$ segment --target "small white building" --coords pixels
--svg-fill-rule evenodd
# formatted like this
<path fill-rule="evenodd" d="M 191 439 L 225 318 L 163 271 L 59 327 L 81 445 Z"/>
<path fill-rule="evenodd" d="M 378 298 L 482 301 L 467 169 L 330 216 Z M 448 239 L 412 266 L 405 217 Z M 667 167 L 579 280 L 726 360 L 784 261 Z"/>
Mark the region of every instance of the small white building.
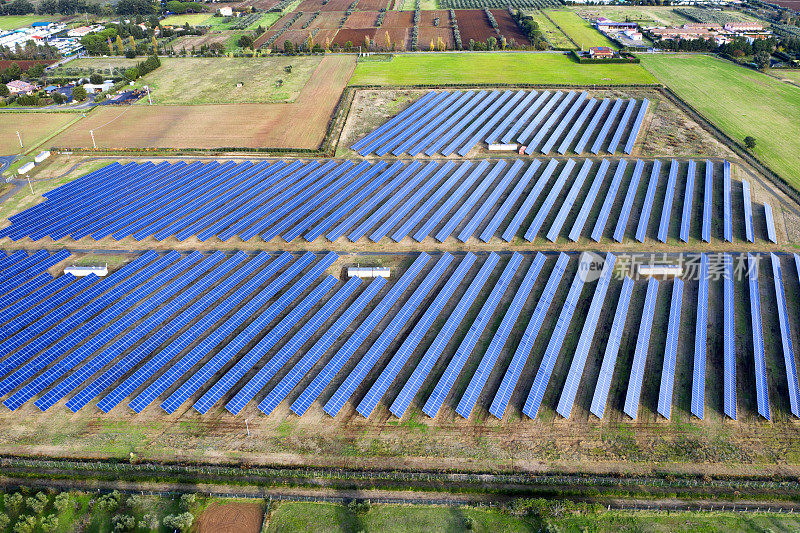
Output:
<path fill-rule="evenodd" d="M 379 277 L 388 278 L 390 277 L 390 269 L 387 267 L 349 267 L 347 271 L 348 277 L 371 278 L 375 278 Z"/>
<path fill-rule="evenodd" d="M 641 276 L 655 276 L 678 277 L 682 275 L 683 271 L 681 265 L 657 264 L 646 265 L 642 264 L 638 266 L 638 274 Z"/>
<path fill-rule="evenodd" d="M 42 151 L 36 156 L 35 156 L 34 160 L 36 164 L 42 163 L 45 160 L 50 157 L 51 153 L 50 151 Z"/>
<path fill-rule="evenodd" d="M 101 277 L 108 275 L 108 269 L 107 264 L 103 266 L 79 266 L 75 265 L 65 268 L 64 273 L 66 274 L 70 274 L 76 277 L 83 277 L 92 274 Z"/>
<path fill-rule="evenodd" d="M 35 166 L 34 162 L 30 162 L 21 166 L 18 170 L 18 174 L 22 175 L 26 174 L 31 171 L 34 167 Z"/>
<path fill-rule="evenodd" d="M 108 91 L 112 88 L 114 84 L 113 80 L 104 80 L 103 84 L 90 84 L 92 83 L 83 84 L 84 89 L 90 94 L 94 94 Z"/>
<path fill-rule="evenodd" d="M 224 17 L 231 17 L 233 16 L 233 12 L 232 8 L 228 6 L 224 6 L 219 9 L 219 14 Z"/>

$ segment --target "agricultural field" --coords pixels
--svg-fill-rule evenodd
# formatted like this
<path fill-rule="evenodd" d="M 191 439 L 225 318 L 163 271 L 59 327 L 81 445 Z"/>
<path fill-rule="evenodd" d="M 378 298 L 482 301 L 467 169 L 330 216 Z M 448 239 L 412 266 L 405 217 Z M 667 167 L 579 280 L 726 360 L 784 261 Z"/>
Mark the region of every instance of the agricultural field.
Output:
<path fill-rule="evenodd" d="M 188 14 L 170 15 L 162 20 L 161 24 L 165 25 L 180 26 L 187 24 L 191 26 L 209 25 L 210 20 L 214 17 L 209 13 L 190 13 Z"/>
<path fill-rule="evenodd" d="M 227 47 L 232 35 L 239 35 L 234 32 L 229 32 L 211 32 L 198 36 L 185 36 L 179 37 L 170 43 L 171 48 L 179 53 L 184 49 L 189 53 L 194 49 L 198 50 L 204 45 L 208 46 L 214 43 L 219 43 Z"/>
<path fill-rule="evenodd" d="M 673 7 L 652 6 L 599 5 L 595 6 L 583 6 L 575 9 L 576 14 L 586 20 L 601 17 L 605 17 L 615 21 L 623 22 L 628 21 L 635 22 L 643 26 L 679 26 L 692 21 L 688 18 L 675 11 Z"/>
<path fill-rule="evenodd" d="M 34 15 L 7 15 L 3 16 L 0 16 L 0 30 L 11 30 L 23 27 L 29 26 L 35 22 L 38 22 L 54 20 L 58 20 L 62 18 L 61 16 L 50 17 Z"/>
<path fill-rule="evenodd" d="M 800 70 L 780 69 L 769 69 L 767 72 L 774 77 L 775 77 L 784 81 L 788 81 L 795 84 L 800 86 Z"/>
<path fill-rule="evenodd" d="M 70 125 L 80 120 L 81 115 L 67 112 L 48 113 L 32 112 L 13 113 L 7 112 L 0 112 L 0 155 L 11 155 L 21 153 L 21 149 L 17 137 L 17 130 L 21 134 L 26 151 L 45 141 L 50 137 L 65 129 Z"/>
<path fill-rule="evenodd" d="M 554 48 L 571 50 L 578 49 L 569 39 L 563 31 L 559 28 L 548 18 L 540 11 L 527 11 L 526 14 L 530 15 L 538 25 L 540 30 L 544 35 L 549 44 Z"/>
<path fill-rule="evenodd" d="M 226 105 L 201 104 L 183 105 L 161 105 L 158 90 L 154 91 L 154 98 L 160 105 L 135 105 L 127 108 L 103 107 L 95 110 L 84 120 L 49 141 L 49 146 L 72 147 L 90 147 L 92 142 L 88 130 L 94 130 L 97 147 L 113 149 L 174 148 L 202 148 L 227 147 L 260 148 L 267 147 L 317 149 L 323 140 L 334 109 L 353 70 L 355 62 L 353 56 L 330 56 L 320 60 L 316 58 L 269 58 L 268 61 L 287 61 L 295 65 L 306 60 L 319 63 L 292 103 L 237 103 Z M 230 99 L 236 88 L 223 88 L 216 77 L 212 76 L 201 87 L 218 87 L 218 92 L 208 92 L 210 98 L 217 97 Z M 246 95 L 260 93 L 259 98 L 284 92 L 264 91 L 263 86 L 253 93 L 254 87 L 245 83 Z M 187 73 L 176 70 L 168 80 L 175 80 L 176 86 L 188 82 Z M 240 61 L 249 68 L 263 63 L 256 59 L 223 59 L 223 61 Z M 201 69 L 204 59 L 193 59 L 185 61 L 197 61 Z M 199 91 L 194 98 L 205 97 Z M 159 73 L 166 67 L 162 67 L 153 73 Z M 274 76 L 279 72 L 266 71 Z"/>
<path fill-rule="evenodd" d="M 381 85 L 385 86 L 447 83 L 452 84 L 491 83 L 550 84 L 564 83 L 581 85 L 600 84 L 611 84 L 618 85 L 655 83 L 655 78 L 638 64 L 580 65 L 567 55 L 551 54 L 474 53 L 450 55 L 402 55 L 393 57 L 389 62 L 359 62 L 350 81 L 350 85 Z"/>
<path fill-rule="evenodd" d="M 723 131 L 741 143 L 745 136 L 753 136 L 757 141 L 754 153 L 795 188 L 800 189 L 800 160 L 796 155 L 800 150 L 800 88 L 765 75 L 707 55 L 650 55 L 644 54 L 639 56 L 644 67 Z M 748 102 L 748 106 L 742 107 L 741 102 Z"/>
<path fill-rule="evenodd" d="M 589 22 L 581 18 L 575 11 L 564 9 L 548 9 L 544 11 L 553 21 L 556 25 L 570 37 L 581 47 L 587 49 L 592 46 L 607 46 L 618 49 L 618 45 L 611 41 L 591 26 Z"/>

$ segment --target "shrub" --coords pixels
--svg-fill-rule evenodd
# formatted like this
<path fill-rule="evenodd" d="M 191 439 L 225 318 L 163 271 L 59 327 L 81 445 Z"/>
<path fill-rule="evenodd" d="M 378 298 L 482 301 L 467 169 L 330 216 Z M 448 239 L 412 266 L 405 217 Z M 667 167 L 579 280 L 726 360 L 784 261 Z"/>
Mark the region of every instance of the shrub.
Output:
<path fill-rule="evenodd" d="M 103 79 L 102 75 L 98 74 L 99 73 L 95 73 L 90 75 L 90 83 L 97 85 L 102 84 L 104 80 Z"/>

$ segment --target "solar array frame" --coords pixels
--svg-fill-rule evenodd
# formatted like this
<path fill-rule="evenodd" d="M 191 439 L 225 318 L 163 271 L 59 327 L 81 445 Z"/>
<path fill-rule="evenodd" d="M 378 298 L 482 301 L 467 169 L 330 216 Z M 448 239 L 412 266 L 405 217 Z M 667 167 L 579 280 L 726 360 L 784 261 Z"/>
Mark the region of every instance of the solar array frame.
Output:
<path fill-rule="evenodd" d="M 723 409 L 725 414 L 733 420 L 737 420 L 736 377 L 735 328 L 734 315 L 733 261 L 732 256 L 726 253 L 723 257 L 723 335 L 724 343 L 723 366 Z"/>
<path fill-rule="evenodd" d="M 754 242 L 753 227 L 753 221 L 751 200 L 750 187 L 749 182 L 742 180 L 743 205 L 744 207 L 745 234 L 747 241 L 752 243 Z"/>
<path fill-rule="evenodd" d="M 658 160 L 654 160 L 646 193 L 645 199 L 640 216 L 635 237 L 638 242 L 644 242 L 652 210 L 661 170 L 661 162 Z"/>
<path fill-rule="evenodd" d="M 694 187 L 696 168 L 694 160 L 690 160 L 688 164 L 687 175 L 681 224 L 680 229 L 680 239 L 684 242 L 688 242 L 691 223 L 691 216 L 693 204 Z"/>
<path fill-rule="evenodd" d="M 591 237 L 595 242 L 599 242 L 605 229 L 612 209 L 623 177 L 627 166 L 627 161 L 620 158 L 609 189 L 607 193 L 597 220 L 591 235 Z"/>
<path fill-rule="evenodd" d="M 622 242 L 638 188 L 641 175 L 644 168 L 644 161 L 637 159 L 632 177 L 628 187 L 621 212 L 617 222 L 613 237 L 616 242 Z"/>
<path fill-rule="evenodd" d="M 631 419 L 636 420 L 638 414 L 639 402 L 647 357 L 649 348 L 652 326 L 659 283 L 655 278 L 650 277 L 648 283 L 646 297 L 635 349 L 624 407 L 624 411 Z"/>
<path fill-rule="evenodd" d="M 767 420 L 771 420 L 768 390 L 766 362 L 765 358 L 760 299 L 758 283 L 758 258 L 749 252 L 747 256 L 748 266 L 748 281 L 750 297 L 752 332 L 756 387 L 757 407 L 759 414 Z"/>
<path fill-rule="evenodd" d="M 569 234 L 569 240 L 575 242 L 579 239 L 591 211 L 610 164 L 608 159 L 603 159 L 596 173 L 591 186 L 584 201 L 577 217 Z"/>
<path fill-rule="evenodd" d="M 671 411 L 675 378 L 675 371 L 677 355 L 683 292 L 683 280 L 676 278 L 673 282 L 673 288 L 671 300 L 664 357 L 662 371 L 657 412 L 669 420 L 671 416 Z"/>
<path fill-rule="evenodd" d="M 709 260 L 707 254 L 700 254 L 701 265 L 698 292 L 698 296 L 693 367 L 691 406 L 691 413 L 702 421 L 704 417 L 704 413 L 706 370 L 708 317 L 709 291 Z"/>
<path fill-rule="evenodd" d="M 797 369 L 792 340 L 790 324 L 784 288 L 779 256 L 773 253 L 770 253 L 778 311 L 779 323 L 781 335 L 781 342 L 784 359 L 790 402 L 790 409 L 792 413 L 796 418 L 800 418 L 800 387 L 798 384 Z"/>
<path fill-rule="evenodd" d="M 673 159 L 670 166 L 664 202 L 662 207 L 662 211 L 657 238 L 661 243 L 666 243 L 668 237 L 670 222 L 672 216 L 672 212 L 675 189 L 677 185 L 677 175 L 679 168 L 679 164 L 677 160 Z"/>

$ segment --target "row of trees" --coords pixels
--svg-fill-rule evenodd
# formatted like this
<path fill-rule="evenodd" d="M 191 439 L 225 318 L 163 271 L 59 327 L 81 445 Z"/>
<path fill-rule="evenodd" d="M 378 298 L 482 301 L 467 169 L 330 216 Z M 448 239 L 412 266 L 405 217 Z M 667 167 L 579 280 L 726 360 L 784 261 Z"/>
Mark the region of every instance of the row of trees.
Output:
<path fill-rule="evenodd" d="M 29 0 L 14 0 L 0 4 L 0 15 L 26 15 L 36 13 L 46 15 L 72 15 L 78 13 L 86 13 L 98 15 L 143 16 L 153 15 L 163 11 L 167 11 L 179 13 L 204 11 L 202 4 L 195 2 L 183 2 L 176 0 L 172 0 L 165 5 L 163 10 L 160 3 L 149 0 L 119 0 L 116 4 L 93 2 L 86 0 L 42 0 L 36 4 Z"/>
<path fill-rule="evenodd" d="M 663 40 L 658 42 L 658 46 L 663 49 L 675 51 L 704 52 L 714 52 L 735 59 L 752 56 L 754 62 L 758 68 L 765 68 L 769 66 L 770 56 L 778 47 L 778 41 L 774 38 L 754 40 L 752 44 L 743 38 L 737 38 L 730 42 L 719 45 L 712 39 L 678 40 Z M 800 40 L 795 44 L 800 51 Z"/>

